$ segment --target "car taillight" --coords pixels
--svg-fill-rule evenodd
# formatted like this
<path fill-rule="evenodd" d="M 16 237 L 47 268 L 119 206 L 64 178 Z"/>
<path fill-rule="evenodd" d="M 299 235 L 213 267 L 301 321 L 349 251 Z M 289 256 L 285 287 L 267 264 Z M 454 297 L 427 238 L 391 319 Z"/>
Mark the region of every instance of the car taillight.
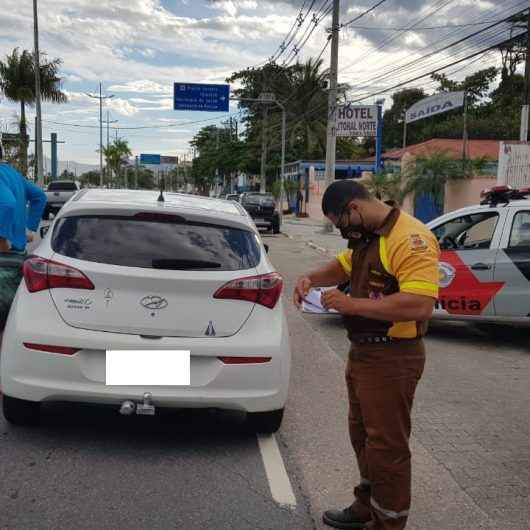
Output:
<path fill-rule="evenodd" d="M 24 262 L 23 273 L 28 291 L 32 293 L 55 288 L 85 289 L 90 290 L 95 289 L 93 283 L 80 271 L 70 266 L 42 258 L 38 257 L 30 257 Z"/>
<path fill-rule="evenodd" d="M 223 356 L 218 358 L 225 364 L 258 364 L 267 363 L 271 361 L 271 357 L 252 357 L 230 356 Z"/>
<path fill-rule="evenodd" d="M 237 279 L 229 282 L 222 287 L 214 294 L 214 298 L 220 299 L 243 300 L 259 304 L 271 309 L 274 308 L 281 294 L 283 286 L 283 280 L 280 274 L 276 273 L 270 273 L 268 274 Z"/>
<path fill-rule="evenodd" d="M 47 345 L 31 343 L 24 343 L 24 347 L 28 349 L 50 353 L 56 353 L 66 355 L 73 355 L 80 350 L 76 348 L 60 346 Z"/>

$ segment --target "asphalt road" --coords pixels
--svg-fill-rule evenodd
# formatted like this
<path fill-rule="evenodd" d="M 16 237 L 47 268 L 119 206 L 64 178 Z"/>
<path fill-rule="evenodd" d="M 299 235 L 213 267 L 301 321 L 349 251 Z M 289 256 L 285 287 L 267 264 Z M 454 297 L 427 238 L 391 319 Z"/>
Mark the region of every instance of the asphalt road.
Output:
<path fill-rule="evenodd" d="M 82 407 L 48 407 L 43 425 L 34 429 L 9 427 L 0 415 L 0 529 L 170 529 L 322 529 L 321 511 L 333 505 L 344 506 L 351 502 L 351 488 L 358 479 L 346 430 L 346 395 L 343 374 L 347 341 L 339 318 L 300 314 L 289 305 L 290 294 L 296 277 L 325 258 L 301 242 L 278 236 L 264 236 L 270 247 L 270 257 L 285 278 L 285 298 L 293 351 L 293 364 L 289 402 L 281 432 L 262 441 L 242 431 L 240 416 L 187 412 L 151 418 L 121 418 L 112 410 Z M 530 493 L 530 349 L 527 330 L 495 328 L 488 334 L 466 325 L 436 325 L 428 339 L 429 361 L 416 400 L 412 445 L 414 456 L 414 502 L 409 530 L 441 529 L 445 530 L 509 528 L 515 530 L 528 529 L 526 511 Z M 291 506 L 278 503 L 278 473 L 292 490 L 294 497 Z M 268 449 L 278 445 L 280 458 Z"/>

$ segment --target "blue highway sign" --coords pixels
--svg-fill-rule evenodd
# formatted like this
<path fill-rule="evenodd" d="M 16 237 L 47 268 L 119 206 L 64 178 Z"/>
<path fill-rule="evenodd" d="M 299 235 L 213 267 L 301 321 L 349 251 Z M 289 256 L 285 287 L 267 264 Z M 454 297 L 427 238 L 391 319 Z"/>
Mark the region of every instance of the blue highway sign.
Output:
<path fill-rule="evenodd" d="M 225 84 L 221 85 L 211 84 L 183 83 L 174 83 L 174 110 L 198 111 L 221 112 L 229 112 L 229 106 L 230 86 Z"/>
<path fill-rule="evenodd" d="M 159 154 L 141 154 L 140 157 L 140 163 L 143 164 L 160 165 L 161 163 L 161 155 Z"/>

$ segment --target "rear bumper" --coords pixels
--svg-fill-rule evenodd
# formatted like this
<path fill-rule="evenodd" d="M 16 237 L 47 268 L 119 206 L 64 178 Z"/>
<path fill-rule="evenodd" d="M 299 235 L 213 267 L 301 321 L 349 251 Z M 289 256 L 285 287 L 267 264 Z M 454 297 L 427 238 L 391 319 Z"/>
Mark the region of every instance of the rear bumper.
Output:
<path fill-rule="evenodd" d="M 155 406 L 178 408 L 215 408 L 253 412 L 269 411 L 283 408 L 287 399 L 290 368 L 290 350 L 286 323 L 281 305 L 272 311 L 260 307 L 255 309 L 242 329 L 234 337 L 187 339 L 164 338 L 154 341 L 139 336 L 75 329 L 66 325 L 46 300 L 48 293 L 38 293 L 36 297 L 31 296 L 32 304 L 29 310 L 26 296 L 17 296 L 5 330 L 0 359 L 0 388 L 6 396 L 37 402 L 73 402 L 117 405 L 126 399 L 140 400 L 145 392 L 151 392 Z M 105 353 L 106 349 L 166 349 L 191 351 L 191 385 L 186 387 L 148 386 L 106 386 L 105 381 Z M 41 352 L 26 348 L 23 343 L 31 343 L 69 346 L 82 349 L 72 356 Z M 253 356 L 271 356 L 271 362 L 261 364 L 227 365 L 218 360 L 218 356 Z M 43 311 L 34 319 L 25 311 L 33 312 L 40 307 Z"/>
<path fill-rule="evenodd" d="M 264 226 L 271 227 L 279 224 L 279 218 L 278 214 L 273 216 L 257 216 L 252 218 L 257 227 Z"/>

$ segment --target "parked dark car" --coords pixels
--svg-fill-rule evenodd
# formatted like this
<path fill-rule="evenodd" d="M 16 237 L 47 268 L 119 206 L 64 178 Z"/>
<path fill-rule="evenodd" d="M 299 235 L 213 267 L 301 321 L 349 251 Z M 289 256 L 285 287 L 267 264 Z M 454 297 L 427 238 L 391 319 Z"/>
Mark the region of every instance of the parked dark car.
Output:
<path fill-rule="evenodd" d="M 232 200 L 234 201 L 239 202 L 240 197 L 239 194 L 227 194 L 225 198 L 227 200 Z"/>
<path fill-rule="evenodd" d="M 247 211 L 253 219 L 258 228 L 264 228 L 276 234 L 280 233 L 280 219 L 275 200 L 272 194 L 253 192 L 248 192 L 241 195 L 240 200 L 241 204 Z"/>

